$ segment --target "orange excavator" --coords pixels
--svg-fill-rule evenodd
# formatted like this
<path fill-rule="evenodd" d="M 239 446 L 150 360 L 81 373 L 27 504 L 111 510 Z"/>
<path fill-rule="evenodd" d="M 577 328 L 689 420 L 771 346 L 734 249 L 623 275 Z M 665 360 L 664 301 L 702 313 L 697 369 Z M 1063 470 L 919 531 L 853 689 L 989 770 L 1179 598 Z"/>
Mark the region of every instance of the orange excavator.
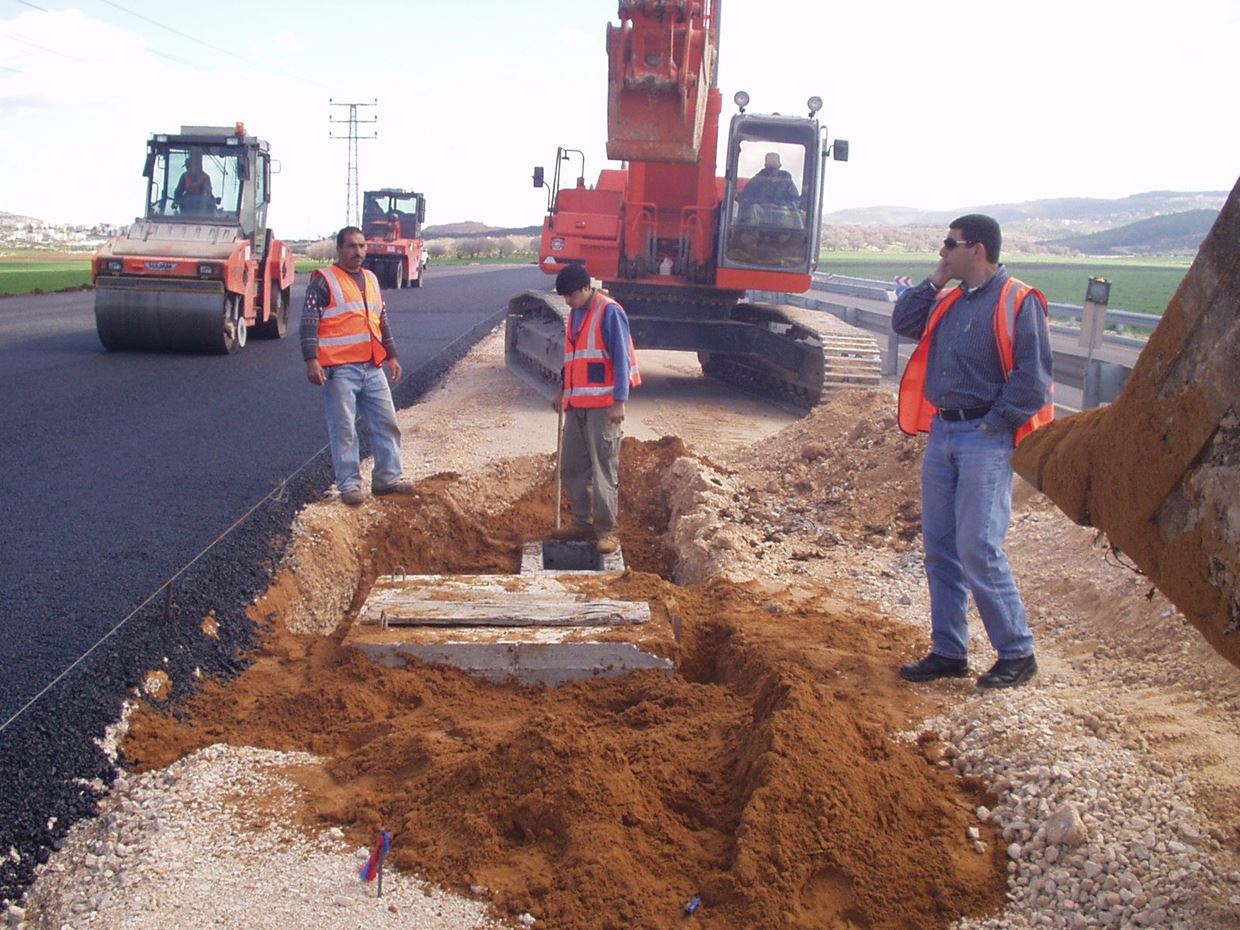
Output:
<path fill-rule="evenodd" d="M 249 333 L 261 338 L 282 339 L 287 329 L 290 290 L 295 273 L 294 256 L 266 225 L 270 195 L 271 161 L 267 142 L 247 134 L 243 123 L 228 128 L 183 126 L 179 134 L 153 134 L 148 141 L 144 172 L 148 190 L 145 215 L 98 251 L 93 262 L 96 328 L 101 342 L 109 350 L 152 350 L 231 354 L 245 345 Z"/>
<path fill-rule="evenodd" d="M 620 0 L 618 25 L 608 24 L 608 158 L 626 165 L 601 171 L 594 187 L 585 186 L 584 166 L 574 185 L 562 184 L 561 168 L 577 150 L 558 149 L 541 239 L 540 266 L 550 275 L 578 261 L 626 308 L 636 347 L 696 351 L 704 373 L 746 390 L 805 408 L 819 402 L 825 383 L 878 383 L 877 344 L 863 333 L 844 335 L 822 315 L 800 314 L 747 300 L 749 291 L 800 293 L 809 289 L 819 255 L 824 178 L 828 154 L 846 161 L 849 144 L 839 139 L 830 145 L 817 119 L 821 98 L 809 97 L 807 116 L 747 114 L 748 95 L 739 92 L 728 132 L 724 176 L 716 176 L 721 95 L 716 83 L 720 0 Z M 506 330 L 508 368 L 549 394 L 559 385 L 565 308 L 532 290 L 511 299 Z M 535 168 L 534 186 L 547 185 L 544 169 Z"/>
<path fill-rule="evenodd" d="M 420 231 L 425 219 L 425 198 L 423 194 L 394 188 L 365 191 L 363 202 L 363 227 L 367 248 L 366 267 L 375 273 L 382 288 L 422 288 L 428 256 Z"/>

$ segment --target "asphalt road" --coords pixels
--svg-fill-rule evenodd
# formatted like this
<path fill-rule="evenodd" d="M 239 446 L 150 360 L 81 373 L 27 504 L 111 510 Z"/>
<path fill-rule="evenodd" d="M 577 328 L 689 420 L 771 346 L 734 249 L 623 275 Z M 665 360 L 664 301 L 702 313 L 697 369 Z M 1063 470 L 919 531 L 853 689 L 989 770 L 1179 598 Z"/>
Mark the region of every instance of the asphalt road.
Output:
<path fill-rule="evenodd" d="M 253 341 L 233 356 L 107 353 L 95 337 L 92 292 L 0 299 L 0 493 L 0 764 L 0 901 L 13 899 L 29 880 L 33 866 L 77 817 L 93 812 L 95 794 L 78 779 L 111 781 L 112 769 L 93 742 L 117 717 L 122 699 L 148 669 L 163 667 L 182 682 L 196 670 L 225 674 L 240 667 L 236 654 L 253 641 L 243 610 L 264 587 L 296 512 L 332 484 L 320 395 L 306 380 L 295 328 L 306 276 L 294 285 L 289 335 L 278 341 Z M 408 405 L 498 319 L 510 295 L 526 288 L 546 288 L 551 281 L 532 266 L 495 268 L 430 266 L 425 288 L 386 292 L 391 322 L 406 375 L 394 391 L 398 407 Z M 220 639 L 210 641 L 195 630 L 209 610 L 221 621 Z M 165 617 L 165 584 L 174 577 L 171 605 Z"/>

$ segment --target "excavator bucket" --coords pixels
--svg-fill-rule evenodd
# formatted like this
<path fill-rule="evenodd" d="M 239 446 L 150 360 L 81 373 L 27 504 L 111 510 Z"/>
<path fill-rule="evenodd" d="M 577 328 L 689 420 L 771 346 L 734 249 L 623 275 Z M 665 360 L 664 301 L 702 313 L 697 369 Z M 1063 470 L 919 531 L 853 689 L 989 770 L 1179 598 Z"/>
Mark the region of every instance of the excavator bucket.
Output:
<path fill-rule="evenodd" d="M 1240 310 L 1240 185 L 1238 181 L 1115 403 L 1056 421 L 1026 438 L 1014 453 L 1014 468 L 1080 525 L 1099 527 L 1170 599 L 1221 655 L 1240 667 Z"/>

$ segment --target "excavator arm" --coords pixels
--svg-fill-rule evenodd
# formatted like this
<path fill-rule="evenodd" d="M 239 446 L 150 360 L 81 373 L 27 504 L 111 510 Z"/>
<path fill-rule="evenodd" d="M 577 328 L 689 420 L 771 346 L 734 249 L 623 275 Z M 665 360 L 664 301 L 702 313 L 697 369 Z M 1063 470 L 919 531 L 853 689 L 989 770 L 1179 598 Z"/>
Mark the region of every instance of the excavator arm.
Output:
<path fill-rule="evenodd" d="M 609 61 L 607 158 L 619 161 L 692 163 L 699 161 L 703 140 L 708 92 L 716 83 L 716 60 L 718 45 L 715 0 L 620 0 L 618 25 L 608 24 L 607 47 Z"/>
<path fill-rule="evenodd" d="M 1016 470 L 1079 524 L 1098 528 L 1166 594 L 1221 655 L 1240 667 L 1240 364 L 1240 185 L 1238 181 L 1115 403 L 1056 421 L 1026 438 L 1012 459 Z"/>

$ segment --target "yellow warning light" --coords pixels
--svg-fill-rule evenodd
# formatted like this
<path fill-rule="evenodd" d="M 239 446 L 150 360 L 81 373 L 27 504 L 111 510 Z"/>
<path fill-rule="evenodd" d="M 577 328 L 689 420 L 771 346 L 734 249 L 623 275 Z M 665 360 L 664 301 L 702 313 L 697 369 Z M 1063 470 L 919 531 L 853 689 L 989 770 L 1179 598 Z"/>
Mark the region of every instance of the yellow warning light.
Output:
<path fill-rule="evenodd" d="M 245 135 L 246 131 L 244 122 L 238 120 L 235 124 L 235 134 L 240 137 Z"/>

